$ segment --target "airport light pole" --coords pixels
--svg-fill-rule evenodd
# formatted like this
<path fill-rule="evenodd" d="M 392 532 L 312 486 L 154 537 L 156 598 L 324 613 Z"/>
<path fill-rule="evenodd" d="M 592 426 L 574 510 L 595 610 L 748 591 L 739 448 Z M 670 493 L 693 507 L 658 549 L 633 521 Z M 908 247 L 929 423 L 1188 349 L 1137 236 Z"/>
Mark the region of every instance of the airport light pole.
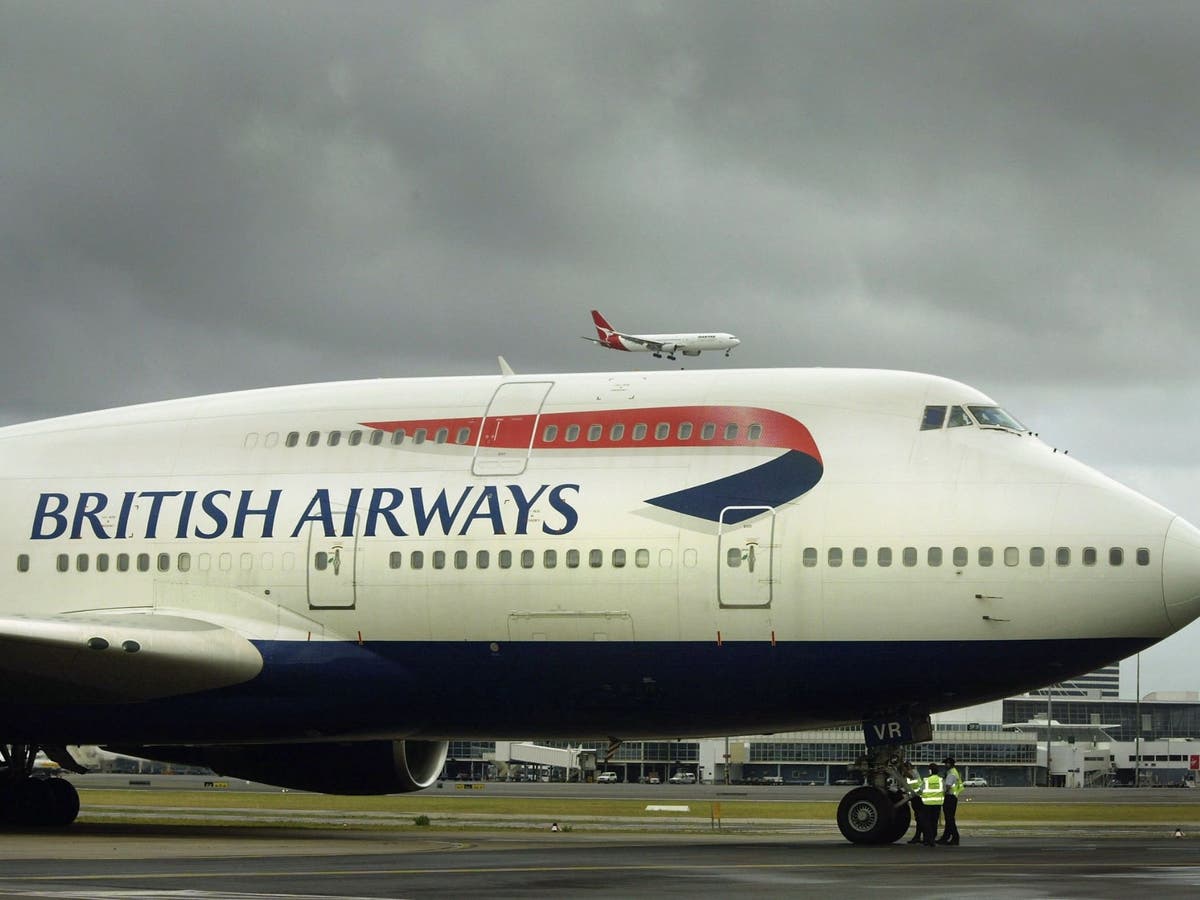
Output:
<path fill-rule="evenodd" d="M 1046 757 L 1047 767 L 1046 784 L 1047 788 L 1052 786 L 1051 767 L 1052 729 L 1052 699 L 1053 685 L 1052 683 L 1047 686 L 1047 734 Z"/>
<path fill-rule="evenodd" d="M 1135 699 L 1135 746 L 1134 769 L 1134 787 L 1140 787 L 1140 743 L 1142 724 L 1140 710 L 1140 652 L 1136 656 Z"/>

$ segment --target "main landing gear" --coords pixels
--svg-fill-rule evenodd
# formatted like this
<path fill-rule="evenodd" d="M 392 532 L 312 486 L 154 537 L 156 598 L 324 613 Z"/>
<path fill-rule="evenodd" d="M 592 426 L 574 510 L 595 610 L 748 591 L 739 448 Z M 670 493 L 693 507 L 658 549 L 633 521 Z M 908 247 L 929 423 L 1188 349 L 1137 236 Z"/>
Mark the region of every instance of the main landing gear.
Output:
<path fill-rule="evenodd" d="M 71 782 L 59 777 L 38 775 L 34 771 L 34 761 L 39 749 L 38 745 L 0 744 L 0 824 L 21 826 L 64 827 L 71 824 L 78 815 L 80 803 L 78 794 Z M 70 761 L 68 768 L 79 769 L 63 748 L 46 748 L 61 751 L 65 761 Z"/>

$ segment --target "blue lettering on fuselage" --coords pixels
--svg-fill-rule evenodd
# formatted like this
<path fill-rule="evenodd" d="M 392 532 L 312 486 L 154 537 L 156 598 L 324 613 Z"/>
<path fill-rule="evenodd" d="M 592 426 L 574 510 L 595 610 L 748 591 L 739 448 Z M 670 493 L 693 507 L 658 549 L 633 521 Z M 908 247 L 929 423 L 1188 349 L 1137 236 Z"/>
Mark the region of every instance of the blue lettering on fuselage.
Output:
<path fill-rule="evenodd" d="M 356 487 L 334 493 L 327 488 L 317 488 L 299 504 L 282 489 L 147 490 L 122 492 L 111 495 L 99 491 L 41 492 L 33 514 L 30 538 L 37 541 L 72 539 L 124 540 L 129 539 L 268 539 L 276 537 L 279 518 L 293 526 L 277 533 L 297 538 L 311 528 L 325 537 L 439 535 L 465 536 L 469 534 L 526 535 L 532 526 L 547 535 L 564 535 L 576 529 L 580 516 L 573 503 L 581 488 L 578 484 L 542 484 L 532 487 L 511 484 L 432 489 L 425 487 Z M 540 500 L 544 509 L 534 516 Z M 301 510 L 289 515 L 287 508 Z"/>

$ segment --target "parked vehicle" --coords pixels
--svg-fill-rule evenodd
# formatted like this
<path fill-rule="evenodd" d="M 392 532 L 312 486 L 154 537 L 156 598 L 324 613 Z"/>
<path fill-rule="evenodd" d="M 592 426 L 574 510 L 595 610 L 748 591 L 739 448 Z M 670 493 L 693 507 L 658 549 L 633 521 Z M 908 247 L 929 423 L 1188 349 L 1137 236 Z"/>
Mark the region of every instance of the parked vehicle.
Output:
<path fill-rule="evenodd" d="M 598 783 L 615 783 L 619 780 L 616 772 L 610 771 L 605 771 L 598 774 L 596 779 Z"/>
<path fill-rule="evenodd" d="M 668 778 L 670 784 L 696 784 L 696 774 L 688 772 L 676 772 Z"/>
<path fill-rule="evenodd" d="M 964 787 L 987 787 L 988 783 L 987 780 L 981 777 L 973 777 L 964 779 L 963 784 Z"/>

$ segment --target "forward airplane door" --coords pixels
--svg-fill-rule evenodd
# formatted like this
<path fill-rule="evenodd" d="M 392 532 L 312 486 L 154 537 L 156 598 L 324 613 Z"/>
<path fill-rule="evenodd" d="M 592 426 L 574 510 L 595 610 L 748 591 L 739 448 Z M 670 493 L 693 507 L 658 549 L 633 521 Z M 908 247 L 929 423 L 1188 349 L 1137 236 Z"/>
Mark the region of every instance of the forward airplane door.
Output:
<path fill-rule="evenodd" d="M 517 475 L 523 473 L 527 465 L 542 405 L 554 382 L 507 382 L 500 385 L 490 402 L 482 421 L 472 469 L 474 475 Z"/>
<path fill-rule="evenodd" d="M 720 608 L 769 608 L 771 604 L 776 563 L 774 544 L 775 513 L 772 507 L 731 506 L 722 510 L 719 528 L 718 555 L 718 598 Z"/>
<path fill-rule="evenodd" d="M 356 604 L 357 558 L 357 535 L 359 528 L 359 517 L 355 514 L 353 524 L 353 533 L 348 536 L 326 537 L 326 527 L 323 523 L 311 522 L 308 527 L 307 554 L 307 580 L 309 609 L 354 609 Z M 337 512 L 333 519 L 341 526 L 345 512 Z"/>

